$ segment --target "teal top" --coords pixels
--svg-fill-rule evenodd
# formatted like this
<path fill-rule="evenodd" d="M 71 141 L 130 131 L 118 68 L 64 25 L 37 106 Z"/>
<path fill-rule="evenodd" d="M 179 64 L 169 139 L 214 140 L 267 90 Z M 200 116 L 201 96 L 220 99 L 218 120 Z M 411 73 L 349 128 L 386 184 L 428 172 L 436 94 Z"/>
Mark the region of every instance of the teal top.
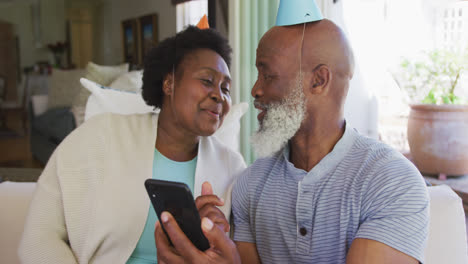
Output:
<path fill-rule="evenodd" d="M 180 182 L 187 184 L 192 192 L 193 194 L 195 172 L 197 161 L 197 157 L 187 162 L 177 162 L 169 159 L 164 156 L 155 148 L 153 164 L 153 173 L 152 178 L 155 179 Z M 147 220 L 142 234 L 135 249 L 126 264 L 152 264 L 157 263 L 156 246 L 155 247 L 154 230 L 155 224 L 158 219 L 152 205 L 150 205 Z"/>

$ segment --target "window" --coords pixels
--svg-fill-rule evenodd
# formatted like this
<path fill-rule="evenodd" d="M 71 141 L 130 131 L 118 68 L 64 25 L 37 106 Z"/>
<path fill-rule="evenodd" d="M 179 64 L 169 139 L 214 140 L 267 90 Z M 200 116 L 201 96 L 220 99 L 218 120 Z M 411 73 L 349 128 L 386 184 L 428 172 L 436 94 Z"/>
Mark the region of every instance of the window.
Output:
<path fill-rule="evenodd" d="M 177 26 L 177 32 L 181 31 L 189 25 L 196 25 L 203 16 L 208 14 L 208 0 L 199 0 L 195 1 L 191 1 L 182 3 L 176 6 Z"/>
<path fill-rule="evenodd" d="M 402 57 L 410 57 L 420 52 L 435 49 L 449 49 L 457 52 L 468 48 L 468 1 L 388 0 L 348 0 L 343 2 L 343 12 L 344 18 L 355 54 L 356 60 L 361 68 L 365 85 L 378 98 L 379 120 L 379 133 L 382 140 L 400 150 L 404 152 L 410 151 L 406 140 L 406 129 L 409 107 L 392 75 L 393 71 L 401 61 Z M 465 75 L 457 89 L 461 96 L 468 96 L 468 74 Z"/>

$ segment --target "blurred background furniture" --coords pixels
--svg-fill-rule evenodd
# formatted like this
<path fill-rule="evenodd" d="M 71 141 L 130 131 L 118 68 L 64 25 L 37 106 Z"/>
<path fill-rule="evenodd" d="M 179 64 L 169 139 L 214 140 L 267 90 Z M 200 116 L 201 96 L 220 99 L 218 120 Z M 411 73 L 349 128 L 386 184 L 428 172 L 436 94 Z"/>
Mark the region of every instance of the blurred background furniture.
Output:
<path fill-rule="evenodd" d="M 45 165 L 52 153 L 61 141 L 76 127 L 72 111 L 70 111 L 73 98 L 80 90 L 79 78 L 85 75 L 85 69 L 67 70 L 54 69 L 50 75 L 40 76 L 36 76 L 31 73 L 29 77 L 37 82 L 29 84 L 40 90 L 34 90 L 32 96 L 29 114 L 30 126 L 30 143 L 32 156 Z M 46 78 L 45 83 L 43 78 Z"/>
<path fill-rule="evenodd" d="M 22 93 L 18 99 L 19 100 L 7 100 L 6 93 L 2 92 L 5 89 L 1 89 L 1 85 L 2 81 L 0 80 L 0 117 L 1 126 L 0 131 L 3 131 L 3 135 L 8 134 L 15 136 L 26 136 L 28 131 L 28 127 L 27 123 L 28 117 L 28 105 L 30 96 L 27 82 L 27 77 L 22 84 Z M 18 116 L 21 120 L 21 131 L 15 131 L 11 130 L 8 126 L 8 119 L 7 117 L 12 114 Z"/>
<path fill-rule="evenodd" d="M 0 20 L 0 94 L 0 133 L 3 135 L 15 135 L 12 130 L 7 129 L 7 124 L 6 111 L 12 109 L 18 109 L 18 105 L 17 86 L 19 81 L 18 68 L 18 60 L 17 39 L 14 33 L 14 28 L 13 24 L 6 22 Z"/>
<path fill-rule="evenodd" d="M 89 62 L 86 68 L 64 70 L 60 69 L 53 69 L 50 75 L 44 75 L 30 74 L 29 88 L 32 92 L 30 109 L 29 113 L 30 127 L 30 146 L 33 157 L 45 165 L 56 147 L 61 143 L 64 138 L 83 122 L 85 105 L 90 94 L 80 83 L 79 79 L 85 77 L 104 85 L 109 85 L 119 77 L 128 72 L 128 64 L 123 64 L 112 66 L 107 66 L 99 65 Z M 133 89 L 133 87 L 127 87 L 127 89 Z"/>
<path fill-rule="evenodd" d="M 2 129 L 3 131 L 6 126 L 6 119 L 4 114 L 2 110 L 2 108 L 4 97 L 6 85 L 6 78 L 2 75 L 0 75 L 0 132 Z"/>
<path fill-rule="evenodd" d="M 3 77 L 5 81 L 4 86 L 4 101 L 17 101 L 17 84 L 19 79 L 18 70 L 18 59 L 17 44 L 17 40 L 14 33 L 14 28 L 12 24 L 5 22 L 0 20 L 0 76 L 4 76 Z"/>
<path fill-rule="evenodd" d="M 36 168 L 0 168 L 0 183 L 3 182 L 9 181 L 16 182 L 36 182 L 38 179 L 43 170 L 44 169 Z"/>

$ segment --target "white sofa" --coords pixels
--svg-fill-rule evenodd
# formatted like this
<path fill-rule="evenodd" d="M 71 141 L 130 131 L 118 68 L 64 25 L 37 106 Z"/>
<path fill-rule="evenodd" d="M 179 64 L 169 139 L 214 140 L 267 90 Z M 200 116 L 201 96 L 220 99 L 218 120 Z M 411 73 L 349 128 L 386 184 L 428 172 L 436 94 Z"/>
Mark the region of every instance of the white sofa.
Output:
<path fill-rule="evenodd" d="M 426 260 L 425 264 L 464 264 L 468 263 L 467 239 L 466 235 L 465 218 L 461 198 L 446 185 L 440 185 L 442 186 L 428 187 L 431 201 L 430 211 L 430 225 L 428 242 L 425 254 Z M 20 262 L 17 255 L 17 250 L 23 229 L 25 219 L 31 198 L 35 187 L 35 183 L 0 182 L 0 228 L 0 263 L 16 264 Z"/>
<path fill-rule="evenodd" d="M 33 182 L 2 182 L 0 185 L 0 257 L 0 263 L 11 264 L 20 263 L 17 255 L 17 251 L 23 230 L 25 220 L 29 206 L 36 184 Z"/>

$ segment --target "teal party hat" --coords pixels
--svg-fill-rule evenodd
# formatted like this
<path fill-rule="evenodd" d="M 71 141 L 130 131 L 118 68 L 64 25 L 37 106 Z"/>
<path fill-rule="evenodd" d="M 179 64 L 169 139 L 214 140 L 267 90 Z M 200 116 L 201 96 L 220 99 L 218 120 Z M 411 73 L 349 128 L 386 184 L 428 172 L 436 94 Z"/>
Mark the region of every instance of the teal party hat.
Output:
<path fill-rule="evenodd" d="M 315 0 L 280 0 L 280 3 L 277 15 L 276 22 L 276 26 L 286 26 L 299 24 L 321 20 L 323 19 L 321 12 L 316 3 Z"/>

